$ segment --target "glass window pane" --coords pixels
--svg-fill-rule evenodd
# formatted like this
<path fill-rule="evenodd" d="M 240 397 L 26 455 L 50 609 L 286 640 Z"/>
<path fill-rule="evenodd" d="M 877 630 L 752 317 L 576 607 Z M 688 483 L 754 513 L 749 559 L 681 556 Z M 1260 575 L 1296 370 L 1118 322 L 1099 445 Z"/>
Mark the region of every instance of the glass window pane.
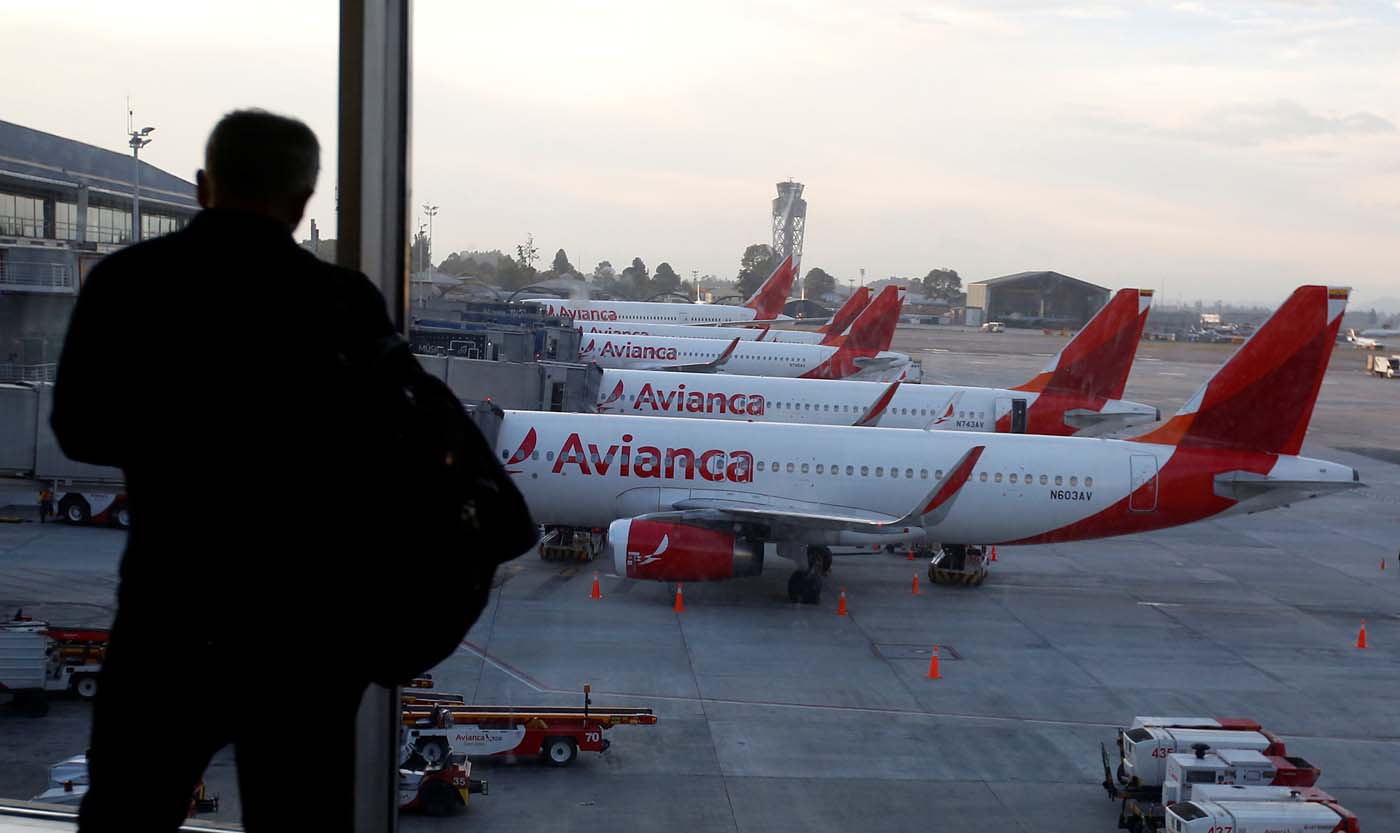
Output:
<path fill-rule="evenodd" d="M 319 136 L 322 174 L 304 221 L 286 236 L 305 240 L 313 217 L 327 243 L 335 244 L 339 6 L 334 0 L 246 0 L 237 4 L 159 3 L 141 8 L 83 1 L 75 4 L 29 3 L 3 11 L 5 87 L 0 133 L 0 238 L 27 237 L 0 247 L 0 392 L 13 393 L 11 382 L 52 380 L 67 340 L 78 289 L 132 238 L 133 162 L 129 131 L 153 127 L 141 152 L 142 237 L 164 236 L 200 211 L 193 181 L 215 121 L 237 106 L 255 106 L 303 118 Z M 182 405 L 229 399 L 209 383 L 238 368 L 230 351 L 211 347 L 211 333 L 244 328 L 302 360 L 313 352 L 302 335 L 274 323 L 284 290 L 272 289 L 243 308 L 255 312 L 236 325 L 223 307 L 227 289 L 206 280 L 218 255 L 210 253 L 179 273 L 190 289 L 126 311 L 93 354 L 87 429 L 109 464 L 116 457 L 109 444 L 135 439 L 123 412 L 140 414 L 142 436 L 192 417 L 155 390 L 194 392 Z M 55 628 L 86 632 L 110 628 L 117 612 L 115 592 L 132 515 L 126 492 L 140 488 L 115 467 L 82 464 L 53 453 L 33 480 L 0 479 L 0 515 L 25 518 L 28 573 L 8 542 L 0 542 L 0 597 L 16 603 L 0 617 L 2 630 L 19 609 Z M 9 713 L 8 692 L 0 700 L 0 798 L 29 800 L 50 787 L 51 767 L 89 747 L 94 704 L 83 697 L 98 649 L 78 637 L 61 645 L 38 633 L 39 657 L 46 651 L 68 669 L 50 681 L 49 716 L 22 722 Z M 151 619 L 165 623 L 156 638 L 132 651 L 153 651 L 181 688 L 179 701 L 203 701 L 216 693 L 205 675 L 210 655 L 173 649 L 179 635 L 212 632 L 194 613 L 236 607 L 201 565 L 189 560 L 180 570 L 191 590 L 183 607 L 139 578 L 141 564 L 127 558 L 123 608 L 144 598 Z M 212 505 L 232 505 L 240 475 L 215 461 L 235 442 L 213 417 L 210 442 L 188 470 Z M 130 742 L 113 751 L 136 777 L 154 781 L 173 769 L 175 757 L 196 747 L 192 737 L 231 718 L 210 713 L 202 726 L 184 725 L 160 744 L 169 760 L 158 764 Z M 204 779 L 209 793 L 220 797 L 219 809 L 205 806 L 194 821 L 238 824 L 243 816 L 233 751 L 218 751 Z M 13 457 L 15 441 L 49 449 L 48 412 L 21 437 L 6 420 L 19 407 L 10 399 L 0 402 L 0 451 Z M 64 479 L 49 504 L 69 522 L 38 524 L 40 489 Z M 128 341 L 133 333 L 160 334 L 160 358 L 129 363 L 143 348 Z M 206 540 L 205 556 L 258 524 L 245 518 Z M 288 539 L 269 534 L 268 563 L 230 562 L 225 576 L 264 569 Z M 147 707 L 158 708 L 163 697 L 143 680 L 128 686 Z M 0 683 L 11 684 L 9 632 L 0 635 Z M 94 301 L 97 318 L 124 311 L 110 296 Z M 118 797 L 132 802 L 150 800 L 149 783 Z M 154 725 L 137 714 L 107 724 Z M 152 506 L 179 496 L 157 491 L 145 500 Z M 76 692 L 62 690 L 65 679 L 83 681 Z M 260 469 L 277 468 L 265 451 Z M 128 385 L 148 375 L 159 383 Z M 130 93 L 131 126 L 123 116 Z M 276 780 L 284 763 L 267 773 Z M 174 427 L 161 440 L 183 433 Z"/>

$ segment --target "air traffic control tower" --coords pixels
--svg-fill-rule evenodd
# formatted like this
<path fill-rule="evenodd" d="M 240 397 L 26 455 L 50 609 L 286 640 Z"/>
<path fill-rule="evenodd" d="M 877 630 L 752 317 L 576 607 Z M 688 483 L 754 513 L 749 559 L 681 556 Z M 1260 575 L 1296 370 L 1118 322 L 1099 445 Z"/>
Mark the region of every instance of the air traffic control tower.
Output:
<path fill-rule="evenodd" d="M 778 195 L 772 204 L 772 248 L 780 262 L 789 254 L 793 255 L 794 265 L 799 264 L 801 258 L 807 205 L 802 196 L 804 186 L 800 183 L 790 180 L 776 184 Z"/>

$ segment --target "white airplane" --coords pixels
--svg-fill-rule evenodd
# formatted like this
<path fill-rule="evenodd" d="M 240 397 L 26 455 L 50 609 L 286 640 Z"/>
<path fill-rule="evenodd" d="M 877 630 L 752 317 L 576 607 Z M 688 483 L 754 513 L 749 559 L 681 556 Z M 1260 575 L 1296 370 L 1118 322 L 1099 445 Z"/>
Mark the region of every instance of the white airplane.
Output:
<path fill-rule="evenodd" d="M 1374 350 L 1381 349 L 1385 346 L 1375 339 L 1358 335 L 1354 329 L 1347 329 L 1346 341 L 1358 349 Z"/>
<path fill-rule="evenodd" d="M 826 325 L 816 330 L 800 330 L 751 325 L 744 327 L 670 324 L 666 323 L 590 321 L 576 323 L 581 334 L 648 335 L 687 338 L 707 338 L 731 340 L 736 337 L 744 341 L 839 345 L 859 313 L 865 309 L 870 295 L 870 290 L 863 287 L 851 297 Z M 886 291 L 901 291 L 887 286 Z M 889 349 L 888 343 L 881 349 Z"/>
<path fill-rule="evenodd" d="M 747 421 L 972 431 L 1019 432 L 1054 435 L 1099 434 L 1153 422 L 1161 417 L 1156 407 L 1121 399 L 1152 300 L 1152 290 L 1121 289 L 1054 358 L 1036 378 L 1018 388 L 1006 389 L 937 385 L 744 376 L 731 374 L 681 375 L 664 371 L 606 369 L 600 385 L 597 412 L 643 416 L 671 416 Z M 1015 418 L 1022 407 L 1024 418 Z"/>
<path fill-rule="evenodd" d="M 608 547 L 619 575 L 658 581 L 718 580 L 759 574 L 768 546 L 803 566 L 788 579 L 790 599 L 816 603 L 832 545 L 937 541 L 948 544 L 1040 544 L 1140 533 L 1225 515 L 1263 510 L 1359 485 L 1359 474 L 1349 466 L 1298 456 L 1344 309 L 1348 290 L 1301 286 L 1171 420 L 1142 437 L 1120 440 L 676 419 L 628 419 L 611 415 L 504 411 L 493 445 L 540 523 L 607 529 Z"/>
<path fill-rule="evenodd" d="M 791 321 L 793 317 L 781 314 L 796 277 L 796 269 L 790 256 L 780 263 L 759 288 L 743 305 L 697 304 L 579 299 L 563 300 L 551 297 L 532 297 L 517 299 L 523 303 L 534 303 L 543 307 L 546 314 L 570 317 L 576 322 L 617 322 L 685 324 L 711 324 Z"/>
<path fill-rule="evenodd" d="M 883 293 L 860 314 L 839 346 L 743 341 L 736 336 L 727 343 L 721 340 L 599 334 L 586 336 L 579 352 L 579 361 L 596 363 L 602 368 L 641 369 L 736 374 L 754 376 L 780 376 L 819 379 L 863 378 L 878 381 L 906 378 L 914 366 L 907 355 L 880 349 L 891 340 L 902 302 L 897 292 Z"/>

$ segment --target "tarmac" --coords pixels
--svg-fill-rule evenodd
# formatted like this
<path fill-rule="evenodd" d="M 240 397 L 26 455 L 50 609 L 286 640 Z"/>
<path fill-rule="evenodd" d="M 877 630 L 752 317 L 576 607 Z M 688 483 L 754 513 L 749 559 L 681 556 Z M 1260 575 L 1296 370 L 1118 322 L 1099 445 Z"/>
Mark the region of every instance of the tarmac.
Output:
<path fill-rule="evenodd" d="M 837 559 L 820 606 L 789 605 L 781 560 L 758 578 L 685 586 L 686 611 L 672 612 L 672 587 L 611 577 L 605 564 L 561 565 L 527 555 L 503 567 L 490 605 L 459 651 L 435 671 L 438 688 L 487 705 L 578 705 L 584 683 L 592 684 L 594 705 L 649 706 L 660 716 L 656 726 L 611 729 L 612 748 L 559 769 L 533 762 L 475 761 L 473 774 L 490 782 L 490 791 L 453 818 L 403 817 L 403 830 L 740 831 L 1113 831 L 1119 807 L 1103 793 L 1099 746 L 1137 714 L 1253 717 L 1286 739 L 1288 750 L 1322 767 L 1321 786 L 1359 816 L 1362 830 L 1400 830 L 1400 560 L 1400 439 L 1395 438 L 1400 385 L 1363 374 L 1363 353 L 1338 345 L 1303 453 L 1357 467 L 1368 487 L 1263 513 L 1123 538 L 1039 547 L 1003 547 L 983 587 L 936 587 L 904 554 L 848 553 Z M 0 611 L 24 610 L 61 624 L 100 625 L 110 620 L 122 534 L 114 529 L 0 523 Z M 985 334 L 950 328 L 907 327 L 893 345 L 921 359 L 926 381 L 1013 385 L 1031 377 L 1066 339 L 1032 332 Z M 43 789 L 47 765 L 83 749 L 90 709 L 78 700 L 58 700 L 48 718 L 30 719 L 0 712 L 0 796 L 26 798 Z M 1174 412 L 1230 353 L 1229 345 L 1143 343 L 1125 396 Z M 225 801 L 214 821 L 238 820 L 232 754 L 219 754 L 206 781 Z M 928 680 L 929 650 L 939 646 L 942 679 Z M 846 587 L 850 616 L 836 616 L 838 588 Z M 594 569 L 601 571 L 602 600 L 588 599 Z M 1354 648 L 1360 620 L 1366 619 L 1370 648 Z M 26 485 L 12 483 L 8 493 L 33 498 Z M 918 569 L 922 594 L 909 592 Z M 153 680 L 156 692 L 179 683 Z"/>

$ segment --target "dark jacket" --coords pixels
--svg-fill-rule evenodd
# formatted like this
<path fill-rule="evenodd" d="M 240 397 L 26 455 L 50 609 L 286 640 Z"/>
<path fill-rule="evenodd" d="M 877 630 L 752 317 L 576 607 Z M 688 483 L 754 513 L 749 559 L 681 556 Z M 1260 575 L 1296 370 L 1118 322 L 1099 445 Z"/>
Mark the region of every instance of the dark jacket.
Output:
<path fill-rule="evenodd" d="M 342 388 L 347 360 L 393 331 L 379 292 L 362 274 L 327 264 L 295 244 L 285 227 L 260 216 L 206 209 L 181 231 L 124 249 L 103 259 L 85 280 L 63 349 L 51 423 L 65 454 L 82 461 L 118 466 L 125 472 L 133 524 L 121 567 L 120 603 L 223 635 L 259 618 L 334 615 L 334 576 L 365 555 L 355 550 L 355 529 L 368 508 L 356 501 L 354 445 L 364 430 Z"/>

